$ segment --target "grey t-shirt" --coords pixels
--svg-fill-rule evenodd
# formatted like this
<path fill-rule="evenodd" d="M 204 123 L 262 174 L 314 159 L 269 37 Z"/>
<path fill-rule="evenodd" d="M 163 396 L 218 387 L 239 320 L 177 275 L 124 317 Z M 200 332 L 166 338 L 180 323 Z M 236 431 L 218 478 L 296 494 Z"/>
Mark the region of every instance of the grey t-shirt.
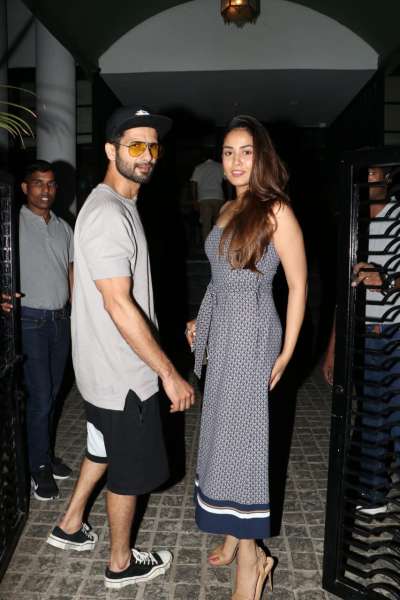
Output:
<path fill-rule="evenodd" d="M 95 284 L 96 280 L 127 276 L 132 277 L 134 299 L 153 325 L 157 325 L 154 308 L 151 274 L 146 239 L 137 209 L 135 200 L 122 197 L 107 185 L 101 183 L 91 193 L 80 211 L 75 228 L 75 248 L 74 287 L 72 309 L 72 351 L 74 367 L 78 388 L 86 401 L 101 408 L 123 410 L 127 393 L 131 388 L 143 402 L 158 391 L 158 379 L 156 373 L 134 352 L 123 338 L 104 307 L 102 296 Z"/>
<path fill-rule="evenodd" d="M 22 306 L 41 309 L 56 310 L 65 307 L 69 299 L 68 266 L 74 260 L 73 239 L 73 232 L 70 226 L 51 211 L 48 224 L 42 217 L 37 215 L 24 205 L 21 209 L 19 221 L 19 241 L 21 290 L 24 295 L 21 300 Z"/>

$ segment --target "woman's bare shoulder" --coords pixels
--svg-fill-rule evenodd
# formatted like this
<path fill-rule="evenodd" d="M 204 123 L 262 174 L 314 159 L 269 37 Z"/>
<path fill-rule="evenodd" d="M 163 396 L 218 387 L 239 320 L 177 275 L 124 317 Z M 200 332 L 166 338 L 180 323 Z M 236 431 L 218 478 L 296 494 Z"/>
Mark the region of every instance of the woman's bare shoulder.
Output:
<path fill-rule="evenodd" d="M 289 203 L 280 200 L 276 200 L 273 205 L 272 207 L 272 211 L 275 217 L 278 218 L 283 216 L 284 217 L 290 216 L 294 214 L 292 209 Z"/>

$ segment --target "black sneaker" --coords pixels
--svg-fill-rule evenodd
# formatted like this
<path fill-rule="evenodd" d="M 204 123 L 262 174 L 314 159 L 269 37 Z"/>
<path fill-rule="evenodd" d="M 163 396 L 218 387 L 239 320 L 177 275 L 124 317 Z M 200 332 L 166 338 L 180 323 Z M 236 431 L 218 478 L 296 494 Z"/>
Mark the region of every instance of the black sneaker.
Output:
<path fill-rule="evenodd" d="M 72 469 L 65 464 L 60 458 L 54 457 L 51 461 L 51 466 L 54 479 L 58 479 L 62 480 L 70 477 L 72 473 Z"/>
<path fill-rule="evenodd" d="M 31 494 L 38 500 L 43 501 L 47 501 L 59 498 L 59 491 L 54 479 L 50 465 L 41 465 L 36 472 L 31 473 Z"/>
<path fill-rule="evenodd" d="M 50 545 L 62 549 L 67 550 L 69 549 L 79 551 L 93 550 L 98 540 L 97 534 L 91 531 L 91 527 L 83 522 L 81 528 L 76 532 L 72 534 L 68 534 L 59 527 L 55 526 L 46 541 Z"/>
<path fill-rule="evenodd" d="M 166 550 L 162 550 L 157 552 L 141 552 L 136 549 L 132 549 L 132 556 L 130 565 L 123 572 L 116 572 L 112 571 L 107 567 L 105 574 L 105 585 L 107 588 L 118 589 L 137 583 L 146 582 L 153 579 L 158 576 L 165 573 L 169 568 L 173 558 L 172 553 Z"/>

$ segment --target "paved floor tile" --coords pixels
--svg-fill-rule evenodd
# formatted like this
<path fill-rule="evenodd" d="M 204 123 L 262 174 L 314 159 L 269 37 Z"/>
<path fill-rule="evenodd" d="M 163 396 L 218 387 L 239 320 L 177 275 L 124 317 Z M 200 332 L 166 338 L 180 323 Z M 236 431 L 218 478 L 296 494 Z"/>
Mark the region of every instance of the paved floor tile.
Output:
<path fill-rule="evenodd" d="M 104 568 L 108 557 L 108 531 L 104 490 L 99 495 L 92 506 L 89 521 L 99 535 L 99 543 L 93 552 L 78 553 L 66 552 L 48 546 L 45 541 L 49 531 L 65 509 L 84 452 L 85 434 L 84 415 L 79 394 L 73 389 L 66 402 L 59 428 L 57 453 L 74 467 L 74 475 L 70 480 L 60 481 L 60 499 L 45 504 L 32 498 L 29 519 L 7 572 L 0 586 L 0 600 L 230 600 L 234 583 L 235 565 L 219 568 L 207 565 L 207 554 L 221 541 L 222 537 L 208 535 L 199 531 L 194 523 L 193 489 L 200 412 L 198 405 L 186 415 L 186 477 L 173 486 L 150 496 L 136 539 L 136 545 L 142 549 L 170 548 L 174 554 L 174 562 L 166 576 L 144 585 L 130 586 L 117 591 L 106 590 L 103 581 Z M 265 541 L 277 565 L 274 571 L 274 593 L 264 593 L 264 599 L 277 600 L 327 600 L 334 597 L 321 588 L 325 509 L 326 473 L 329 442 L 330 405 L 329 392 L 319 379 L 310 377 L 299 391 L 286 488 L 283 517 L 280 535 Z"/>

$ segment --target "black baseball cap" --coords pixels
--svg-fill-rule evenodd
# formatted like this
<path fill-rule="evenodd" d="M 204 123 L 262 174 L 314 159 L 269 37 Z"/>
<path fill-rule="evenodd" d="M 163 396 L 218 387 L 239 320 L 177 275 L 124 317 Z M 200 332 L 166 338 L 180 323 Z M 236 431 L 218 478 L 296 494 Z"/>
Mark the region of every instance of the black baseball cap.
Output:
<path fill-rule="evenodd" d="M 172 120 L 164 116 L 151 113 L 148 108 L 137 106 L 125 106 L 117 109 L 112 113 L 107 122 L 106 127 L 106 140 L 111 141 L 126 130 L 131 128 L 140 127 L 150 127 L 156 130 L 160 139 L 166 135 L 171 128 L 172 124 Z"/>

